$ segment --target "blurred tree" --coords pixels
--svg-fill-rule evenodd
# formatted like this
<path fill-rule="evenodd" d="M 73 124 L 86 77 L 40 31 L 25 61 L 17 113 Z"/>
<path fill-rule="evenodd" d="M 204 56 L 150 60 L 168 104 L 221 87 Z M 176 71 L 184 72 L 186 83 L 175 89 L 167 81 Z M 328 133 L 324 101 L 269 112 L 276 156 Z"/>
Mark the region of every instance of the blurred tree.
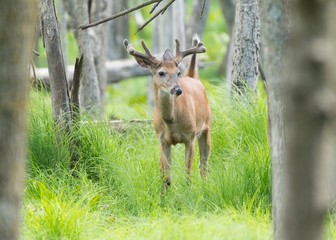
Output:
<path fill-rule="evenodd" d="M 236 8 L 234 32 L 234 50 L 233 55 L 232 78 L 232 82 L 238 92 L 244 92 L 247 87 L 253 91 L 256 89 L 258 77 L 258 68 L 260 44 L 260 28 L 259 15 L 258 0 L 239 0 L 237 3 Z"/>
<path fill-rule="evenodd" d="M 209 11 L 211 0 L 195 0 L 193 1 L 192 2 L 192 10 L 190 16 L 186 25 L 186 43 L 188 44 L 192 42 L 192 39 L 195 33 L 196 34 L 202 39 L 203 33 L 204 33 Z"/>
<path fill-rule="evenodd" d="M 224 54 L 223 59 L 219 67 L 218 72 L 220 74 L 226 74 L 227 86 L 228 89 L 232 88 L 231 87 L 232 64 L 233 46 L 233 28 L 235 19 L 235 15 L 236 1 L 234 0 L 220 0 L 220 4 L 223 16 L 227 25 L 230 36 L 230 40 L 226 51 Z"/>
<path fill-rule="evenodd" d="M 20 231 L 19 227 L 21 220 L 19 212 L 21 208 L 21 201 L 23 188 L 26 136 L 25 138 L 26 124 L 26 116 L 28 85 L 28 74 L 27 67 L 32 57 L 32 51 L 37 9 L 37 2 L 29 0 L 4 0 L 0 9 L 0 52 L 1 56 L 0 61 L 0 149 L 1 156 L 0 161 L 0 238 L 8 240 L 19 239 L 19 235 Z"/>
<path fill-rule="evenodd" d="M 62 51 L 63 55 L 64 65 L 67 66 L 67 32 L 68 28 L 67 25 L 67 19 L 64 3 L 64 1 L 56 1 L 56 10 L 58 18 L 59 23 L 59 27 L 60 37 L 62 45 Z"/>
<path fill-rule="evenodd" d="M 86 29 L 84 30 L 78 30 L 77 35 L 77 39 L 79 50 L 79 54 L 82 55 L 83 53 L 83 58 L 82 75 L 80 89 L 80 107 L 82 111 L 85 111 L 95 118 L 98 118 L 100 114 L 101 102 L 97 72 L 95 67 L 94 62 L 92 51 L 92 44 L 89 35 L 89 31 L 94 31 L 91 29 Z M 76 0 L 77 6 L 77 21 L 78 25 L 89 23 L 88 4 L 88 0 Z"/>
<path fill-rule="evenodd" d="M 91 48 L 98 80 L 99 86 L 100 99 L 102 106 L 105 96 L 107 80 L 106 61 L 108 49 L 107 48 L 107 42 L 108 24 L 103 24 L 91 29 L 94 31 L 89 31 L 90 35 L 91 44 Z M 97 21 L 101 19 L 106 18 L 108 13 L 108 1 L 104 0 L 98 1 L 92 1 L 91 14 L 91 21 Z M 123 44 L 118 44 L 121 45 Z"/>
<path fill-rule="evenodd" d="M 284 163 L 285 175 L 285 192 L 284 213 L 282 239 L 295 240 L 299 239 L 312 240 L 322 239 L 324 221 L 329 205 L 330 189 L 330 176 L 335 174 L 334 169 L 336 154 L 336 63 L 335 59 L 336 51 L 336 30 L 335 26 L 336 6 L 336 1 L 332 0 L 320 1 L 310 1 L 298 0 L 289 2 L 291 11 L 291 28 L 289 32 L 288 50 L 286 56 L 286 70 L 280 75 L 284 85 L 282 98 L 284 103 L 285 131 L 287 156 Z"/>
<path fill-rule="evenodd" d="M 286 159 L 284 125 L 283 113 L 284 105 L 283 99 L 281 96 L 281 90 L 284 86 L 282 79 L 285 59 L 284 58 L 285 47 L 288 36 L 287 29 L 288 25 L 287 20 L 287 10 L 286 1 L 260 0 L 261 34 L 263 45 L 263 63 L 265 67 L 265 72 L 267 80 L 267 87 L 268 113 L 269 127 L 268 131 L 271 154 L 272 176 L 272 215 L 274 231 L 274 236 L 276 240 L 284 239 L 283 233 L 284 231 L 282 223 L 283 218 L 284 190 L 284 164 L 283 160 Z"/>
<path fill-rule="evenodd" d="M 122 43 L 124 39 L 129 39 L 129 18 L 127 14 L 126 16 L 118 18 L 114 20 L 109 22 L 108 27 L 109 25 L 108 36 L 108 59 L 113 60 L 127 58 L 128 55 L 124 48 Z M 109 1 L 109 7 L 108 5 L 109 12 L 109 16 L 120 12 L 123 10 L 128 8 L 128 0 L 116 0 L 112 2 Z"/>

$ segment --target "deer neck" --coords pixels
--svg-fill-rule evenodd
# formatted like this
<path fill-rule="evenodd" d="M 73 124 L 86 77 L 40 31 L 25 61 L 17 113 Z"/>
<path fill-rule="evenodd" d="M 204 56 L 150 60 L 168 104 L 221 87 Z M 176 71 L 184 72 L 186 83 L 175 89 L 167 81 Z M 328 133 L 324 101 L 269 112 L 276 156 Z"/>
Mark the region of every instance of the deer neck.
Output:
<path fill-rule="evenodd" d="M 161 116 L 161 117 L 165 122 L 169 124 L 173 122 L 174 118 L 174 96 L 173 96 L 169 93 L 165 92 L 160 89 L 157 89 L 155 92 L 155 107 L 159 112 Z"/>

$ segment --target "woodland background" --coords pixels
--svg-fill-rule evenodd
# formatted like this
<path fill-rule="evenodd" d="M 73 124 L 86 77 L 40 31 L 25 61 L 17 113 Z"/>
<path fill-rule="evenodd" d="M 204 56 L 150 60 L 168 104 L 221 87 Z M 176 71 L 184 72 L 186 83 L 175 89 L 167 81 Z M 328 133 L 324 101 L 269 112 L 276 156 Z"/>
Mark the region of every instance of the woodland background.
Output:
<path fill-rule="evenodd" d="M 323 1 L 283 0 L 161 1 L 152 14 L 153 5 L 103 24 L 82 31 L 79 27 L 144 3 L 140 1 L 94 1 L 78 0 L 50 1 L 8 0 L 0 10 L 0 62 L 0 200 L 0 235 L 4 239 L 85 239 L 336 239 L 334 204 L 335 200 L 336 140 L 336 71 L 336 30 L 335 26 L 336 2 L 332 0 Z M 191 185 L 187 184 L 184 168 L 184 148 L 178 145 L 173 151 L 174 183 L 166 193 L 162 192 L 159 170 L 159 149 L 152 125 L 152 100 L 151 77 L 128 58 L 121 41 L 126 38 L 140 50 L 140 39 L 144 39 L 154 53 L 159 54 L 168 47 L 174 49 L 174 39 L 179 38 L 186 48 L 190 46 L 190 39 L 195 32 L 201 36 L 208 52 L 199 59 L 199 75 L 206 88 L 213 113 L 212 150 L 209 166 L 209 181 L 202 180 L 197 170 L 198 156 L 195 161 Z M 142 25 L 164 6 L 168 9 L 140 31 Z"/>

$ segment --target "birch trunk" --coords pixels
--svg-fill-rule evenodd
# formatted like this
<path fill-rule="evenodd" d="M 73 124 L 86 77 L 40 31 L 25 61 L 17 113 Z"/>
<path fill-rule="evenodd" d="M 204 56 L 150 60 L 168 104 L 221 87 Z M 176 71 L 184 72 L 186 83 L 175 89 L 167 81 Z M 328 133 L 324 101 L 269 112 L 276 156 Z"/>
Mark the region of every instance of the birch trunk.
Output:
<path fill-rule="evenodd" d="M 0 44 L 0 51 L 1 55 L 0 62 L 0 149 L 1 156 L 0 161 L 0 239 L 12 240 L 19 239 L 21 217 L 20 219 L 21 202 L 23 187 L 26 137 L 26 112 L 27 106 L 28 80 L 27 67 L 32 57 L 32 51 L 36 18 L 36 14 L 38 10 L 36 1 L 27 0 L 7 1 L 2 1 L 2 5 L 0 9 L 0 27 L 1 31 Z"/>
<path fill-rule="evenodd" d="M 258 0 L 238 0 L 236 7 L 234 35 L 234 47 L 233 58 L 232 81 L 239 92 L 244 92 L 246 87 L 254 91 L 256 89 L 258 77 L 258 68 L 260 44 L 260 30 L 259 15 Z"/>

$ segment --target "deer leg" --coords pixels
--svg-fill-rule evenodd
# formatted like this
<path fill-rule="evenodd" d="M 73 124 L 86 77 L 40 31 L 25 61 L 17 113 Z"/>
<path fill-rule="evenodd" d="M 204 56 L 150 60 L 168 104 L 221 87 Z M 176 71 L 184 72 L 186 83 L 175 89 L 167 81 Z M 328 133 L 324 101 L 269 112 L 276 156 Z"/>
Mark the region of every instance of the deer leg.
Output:
<path fill-rule="evenodd" d="M 161 175 L 162 177 L 164 182 L 164 186 L 168 186 L 170 185 L 172 180 L 171 167 L 172 163 L 171 152 L 171 145 L 168 144 L 163 141 L 161 141 L 161 148 L 160 167 Z"/>
<path fill-rule="evenodd" d="M 192 167 L 194 156 L 194 140 L 191 141 L 185 144 L 185 154 L 186 166 L 186 170 L 189 178 L 191 174 Z"/>
<path fill-rule="evenodd" d="M 207 179 L 208 173 L 208 160 L 210 153 L 210 134 L 209 130 L 204 130 L 206 131 L 203 131 L 201 136 L 199 137 L 198 142 L 199 149 L 200 155 L 200 165 L 199 163 L 200 172 L 201 176 L 205 179 Z"/>

